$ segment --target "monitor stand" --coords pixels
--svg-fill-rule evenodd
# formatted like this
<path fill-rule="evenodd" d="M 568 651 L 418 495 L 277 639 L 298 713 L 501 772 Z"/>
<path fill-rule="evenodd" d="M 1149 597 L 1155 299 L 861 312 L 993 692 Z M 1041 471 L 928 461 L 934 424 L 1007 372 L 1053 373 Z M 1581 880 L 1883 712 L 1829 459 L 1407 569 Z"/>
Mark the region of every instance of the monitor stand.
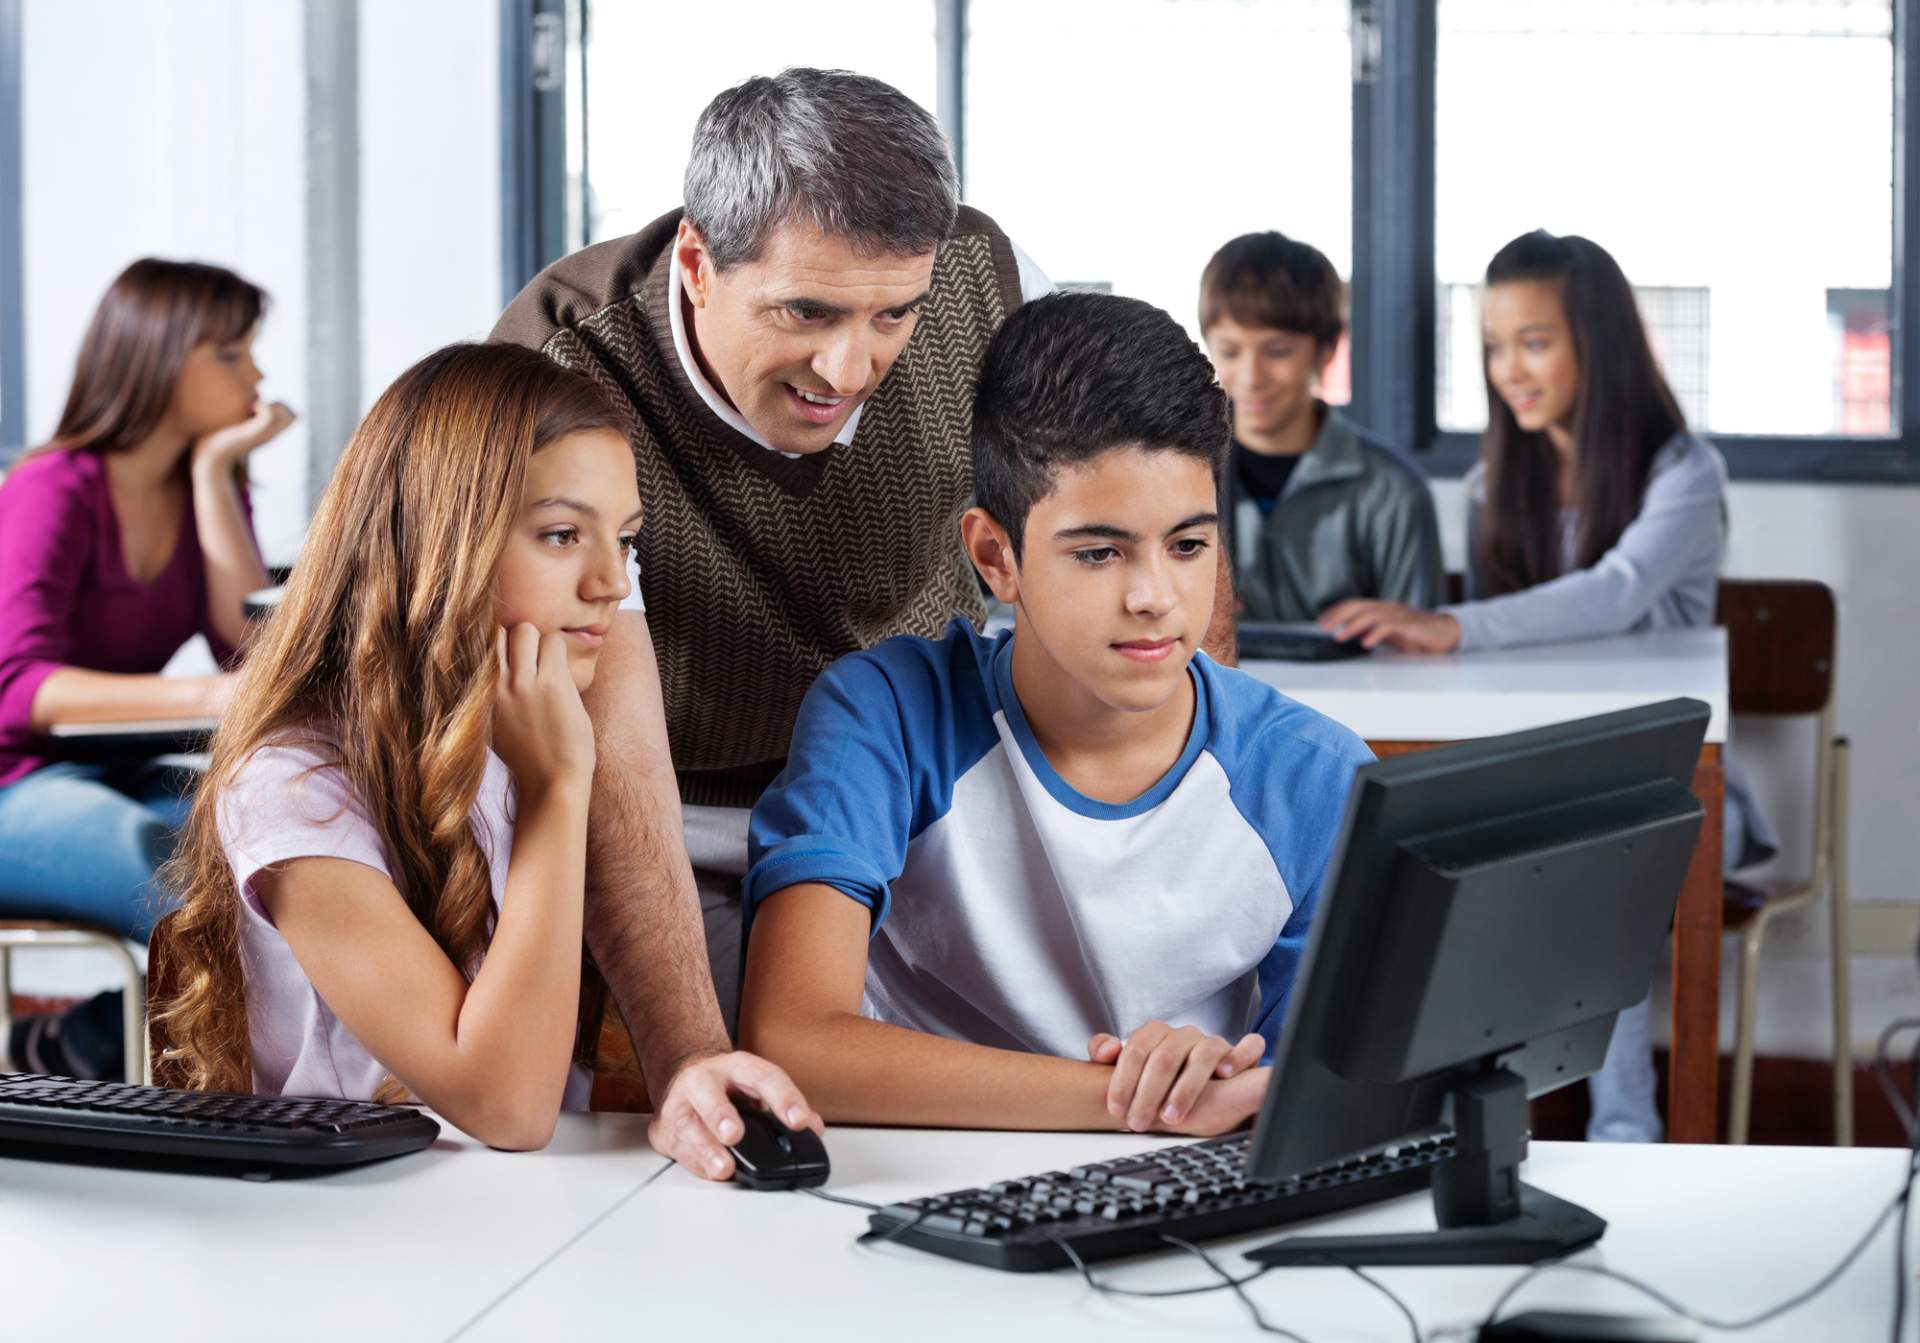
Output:
<path fill-rule="evenodd" d="M 1563 1257 L 1600 1239 L 1607 1223 L 1589 1210 L 1519 1182 L 1518 1172 L 1527 1152 L 1527 1099 L 1524 1079 L 1503 1068 L 1461 1077 L 1449 1092 L 1456 1137 L 1455 1155 L 1435 1170 L 1432 1192 L 1439 1229 L 1431 1232 L 1331 1237 L 1291 1236 L 1250 1251 L 1245 1258 L 1269 1266 L 1345 1265 L 1402 1266 L 1528 1264 Z"/>

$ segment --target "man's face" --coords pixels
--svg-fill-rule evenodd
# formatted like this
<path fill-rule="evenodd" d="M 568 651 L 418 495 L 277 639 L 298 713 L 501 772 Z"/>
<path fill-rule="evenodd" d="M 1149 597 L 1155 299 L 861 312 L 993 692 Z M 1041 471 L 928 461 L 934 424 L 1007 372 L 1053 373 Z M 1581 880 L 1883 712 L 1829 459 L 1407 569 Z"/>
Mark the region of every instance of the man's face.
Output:
<path fill-rule="evenodd" d="M 1106 451 L 1080 467 L 1059 472 L 1052 493 L 1034 503 L 1025 522 L 1023 555 L 1009 572 L 986 573 L 997 596 L 1020 609 L 1019 639 L 1031 643 L 1029 663 L 1075 684 L 1087 702 L 1136 713 L 1162 708 L 1178 690 L 1212 619 L 1219 535 L 1215 480 L 1206 462 L 1180 452 L 1123 447 Z"/>
<path fill-rule="evenodd" d="M 699 363 L 720 392 L 759 434 L 782 452 L 813 453 L 831 445 L 856 407 L 875 391 L 910 337 L 930 284 L 935 253 L 865 255 L 848 240 L 799 223 L 782 224 L 770 231 L 759 258 L 718 272 L 697 229 L 683 221 L 674 249 L 686 296 L 693 309 L 690 336 Z"/>

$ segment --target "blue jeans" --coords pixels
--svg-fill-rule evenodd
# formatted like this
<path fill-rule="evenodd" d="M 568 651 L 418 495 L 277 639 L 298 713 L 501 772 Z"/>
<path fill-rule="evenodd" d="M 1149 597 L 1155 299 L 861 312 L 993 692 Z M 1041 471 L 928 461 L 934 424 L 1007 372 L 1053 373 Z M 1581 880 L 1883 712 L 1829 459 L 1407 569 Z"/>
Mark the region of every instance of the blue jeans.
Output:
<path fill-rule="evenodd" d="M 1665 1133 L 1656 1100 L 1656 1078 L 1649 1032 L 1650 1000 L 1645 999 L 1619 1014 L 1602 1068 L 1589 1079 L 1591 1112 L 1586 1134 L 1588 1141 L 1625 1142 L 1661 1142 Z"/>
<path fill-rule="evenodd" d="M 188 811 L 197 776 L 188 770 L 148 763 L 105 765 L 56 762 L 0 789 L 0 916 L 81 921 L 102 925 L 137 941 L 147 940 L 155 923 L 175 906 L 174 897 L 155 882 L 155 870 L 168 858 Z"/>

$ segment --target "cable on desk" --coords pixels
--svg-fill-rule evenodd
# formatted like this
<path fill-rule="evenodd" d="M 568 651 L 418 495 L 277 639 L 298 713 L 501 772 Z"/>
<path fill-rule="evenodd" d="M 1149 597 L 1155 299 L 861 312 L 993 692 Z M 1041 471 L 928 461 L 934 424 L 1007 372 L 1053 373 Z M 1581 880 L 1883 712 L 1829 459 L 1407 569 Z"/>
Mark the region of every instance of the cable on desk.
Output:
<path fill-rule="evenodd" d="M 882 1211 L 881 1206 L 867 1201 L 830 1194 L 819 1188 L 802 1186 L 794 1190 L 825 1201 L 858 1208 L 875 1213 Z"/>
<path fill-rule="evenodd" d="M 1308 1343 L 1301 1335 L 1267 1321 L 1245 1289 L 1246 1282 L 1261 1275 L 1256 1273 L 1240 1279 L 1235 1278 L 1197 1244 L 1163 1233 L 1159 1239 L 1198 1258 L 1222 1280 L 1220 1285 L 1231 1289 L 1246 1309 L 1259 1330 L 1301 1343 Z"/>
<path fill-rule="evenodd" d="M 1860 1258 L 1889 1219 L 1899 1214 L 1894 1245 L 1896 1272 L 1895 1306 L 1891 1334 L 1892 1343 L 1899 1343 L 1905 1311 L 1907 1266 L 1906 1229 L 1915 1176 L 1920 1173 L 1920 1124 L 1909 1129 L 1908 1166 L 1899 1190 L 1837 1264 L 1808 1288 L 1775 1305 L 1744 1319 L 1722 1320 L 1691 1309 L 1643 1280 L 1602 1265 L 1552 1260 L 1535 1265 L 1514 1282 L 1496 1300 L 1480 1328 L 1491 1326 L 1512 1298 L 1537 1277 L 1549 1271 L 1575 1272 L 1616 1281 L 1638 1292 L 1674 1314 L 1704 1328 L 1722 1332 L 1742 1332 L 1770 1322 L 1802 1306 L 1824 1292 Z M 1893 1085 L 1887 1060 L 1890 1041 L 1896 1034 L 1920 1030 L 1920 1018 L 1898 1020 L 1883 1032 L 1877 1047 L 1875 1065 L 1885 1087 Z M 1915 1073 L 1913 1103 L 1899 1107 L 1907 1115 L 1920 1115 L 1920 1036 L 1911 1055 Z"/>

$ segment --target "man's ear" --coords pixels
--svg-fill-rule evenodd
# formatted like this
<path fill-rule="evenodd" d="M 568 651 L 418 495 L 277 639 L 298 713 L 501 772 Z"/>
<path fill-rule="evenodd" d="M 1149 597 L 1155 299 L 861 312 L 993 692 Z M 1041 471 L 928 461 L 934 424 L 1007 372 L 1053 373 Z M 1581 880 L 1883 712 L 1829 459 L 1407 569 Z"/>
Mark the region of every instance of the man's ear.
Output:
<path fill-rule="evenodd" d="M 704 308 L 709 301 L 716 272 L 708 246 L 696 225 L 684 218 L 680 221 L 673 249 L 673 263 L 681 268 L 683 290 L 696 308 Z"/>
<path fill-rule="evenodd" d="M 967 510 L 960 521 L 963 549 L 972 563 L 996 598 L 1005 604 L 1014 605 L 1020 600 L 1018 563 L 1009 534 L 993 516 L 982 508 L 976 506 Z"/>

